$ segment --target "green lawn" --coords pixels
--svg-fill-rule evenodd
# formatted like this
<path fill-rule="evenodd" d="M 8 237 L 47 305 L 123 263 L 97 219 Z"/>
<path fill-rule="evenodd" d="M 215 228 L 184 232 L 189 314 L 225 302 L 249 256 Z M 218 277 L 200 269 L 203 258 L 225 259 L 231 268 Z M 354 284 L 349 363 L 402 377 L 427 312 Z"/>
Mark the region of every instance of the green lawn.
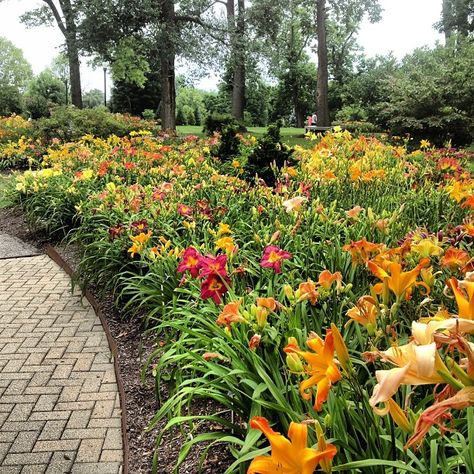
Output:
<path fill-rule="evenodd" d="M 281 128 L 280 133 L 281 133 L 282 141 L 292 146 L 299 145 L 306 147 L 310 147 L 312 143 L 304 138 L 304 128 Z M 203 138 L 202 126 L 177 126 L 178 135 L 196 135 Z M 247 131 L 258 138 L 260 138 L 266 131 L 266 127 L 249 127 Z"/>
<path fill-rule="evenodd" d="M 12 204 L 10 200 L 6 197 L 5 192 L 5 191 L 9 185 L 9 184 L 13 182 L 13 175 L 8 175 L 0 174 L 0 208 L 4 208 L 9 206 Z"/>

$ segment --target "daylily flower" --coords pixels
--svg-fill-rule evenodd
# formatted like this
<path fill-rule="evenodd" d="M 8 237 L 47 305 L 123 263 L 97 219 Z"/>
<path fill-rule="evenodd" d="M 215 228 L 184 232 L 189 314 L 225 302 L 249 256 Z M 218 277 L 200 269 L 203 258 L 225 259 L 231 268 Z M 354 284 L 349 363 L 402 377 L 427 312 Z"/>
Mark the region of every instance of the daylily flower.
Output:
<path fill-rule="evenodd" d="M 207 279 L 202 282 L 201 287 L 201 298 L 204 299 L 212 298 L 216 304 L 220 304 L 222 295 L 228 291 L 228 287 L 230 280 L 227 276 L 223 276 L 219 274 L 215 273 L 207 274 Z"/>
<path fill-rule="evenodd" d="M 249 341 L 249 345 L 248 343 L 250 349 L 253 350 L 259 347 L 259 346 L 261 339 L 261 335 L 257 334 L 254 334 Z"/>
<path fill-rule="evenodd" d="M 424 411 L 419 417 L 415 427 L 415 432 L 409 439 L 406 445 L 407 448 L 413 445 L 418 446 L 433 425 L 438 425 L 443 432 L 449 430 L 443 424 L 443 422 L 446 418 L 446 412 L 451 409 L 455 409 L 460 410 L 474 405 L 474 387 L 470 386 L 462 389 L 453 396 L 443 401 L 436 403 Z"/>
<path fill-rule="evenodd" d="M 227 262 L 227 255 L 219 255 L 216 257 L 210 256 L 199 256 L 199 263 L 201 267 L 201 276 L 207 276 L 214 273 L 218 274 L 224 277 L 227 277 L 227 270 L 226 266 Z"/>
<path fill-rule="evenodd" d="M 326 444 L 325 449 L 321 450 L 307 447 L 307 432 L 308 428 L 306 424 L 291 422 L 288 433 L 288 439 L 279 433 L 274 431 L 269 425 L 268 420 L 262 417 L 253 417 L 250 422 L 250 427 L 259 430 L 264 433 L 270 443 L 272 451 L 270 456 L 257 456 L 250 465 L 247 474 L 313 474 L 318 464 L 323 460 L 332 460 L 337 452 L 337 448 L 331 444 Z"/>
<path fill-rule="evenodd" d="M 265 248 L 264 253 L 261 260 L 260 265 L 265 268 L 273 268 L 276 273 L 281 273 L 281 266 L 282 260 L 290 259 L 292 256 L 290 253 L 283 250 L 277 246 L 270 245 Z"/>
<path fill-rule="evenodd" d="M 371 258 L 371 254 L 379 253 L 382 250 L 383 246 L 382 244 L 377 244 L 367 241 L 365 238 L 358 241 L 354 241 L 349 244 L 344 245 L 343 250 L 351 253 L 352 261 L 353 264 L 357 264 L 364 263 Z"/>
<path fill-rule="evenodd" d="M 191 216 L 193 212 L 193 210 L 191 207 L 181 203 L 177 205 L 177 210 L 180 215 L 185 216 Z"/>
<path fill-rule="evenodd" d="M 310 278 L 305 282 L 300 283 L 295 295 L 298 301 L 309 300 L 312 305 L 316 305 L 317 301 L 319 295 L 316 289 L 316 285 Z"/>
<path fill-rule="evenodd" d="M 139 235 L 135 236 L 129 236 L 133 243 L 132 245 L 128 250 L 128 251 L 131 255 L 131 257 L 134 257 L 137 253 L 139 254 L 143 250 L 146 243 L 151 237 L 152 233 L 153 232 L 149 231 L 145 234 L 146 233 L 140 233 Z"/>
<path fill-rule="evenodd" d="M 370 332 L 373 332 L 377 326 L 377 317 L 379 313 L 379 305 L 373 297 L 365 295 L 358 299 L 356 306 L 348 310 L 345 314 L 352 320 L 347 323 L 348 325 L 351 321 L 355 321 L 362 325 L 367 327 Z"/>
<path fill-rule="evenodd" d="M 233 301 L 225 305 L 222 311 L 219 315 L 216 321 L 216 324 L 229 326 L 233 323 L 238 322 L 246 322 L 246 320 L 239 312 L 239 308 L 242 302 L 241 299 L 237 301 Z"/>
<path fill-rule="evenodd" d="M 271 297 L 266 297 L 268 298 L 257 298 L 256 302 L 256 306 L 266 308 L 272 311 L 274 311 L 277 309 L 282 307 L 282 306 L 278 301 Z"/>
<path fill-rule="evenodd" d="M 317 391 L 314 406 L 315 411 L 320 411 L 323 404 L 327 399 L 331 386 L 342 378 L 334 356 L 335 347 L 333 334 L 331 330 L 327 330 L 325 341 L 315 333 L 311 333 L 310 337 L 307 341 L 307 345 L 313 352 L 302 351 L 294 341 L 284 348 L 284 353 L 294 353 L 306 360 L 307 364 L 304 371 L 311 376 L 300 384 L 300 392 L 302 397 L 306 400 L 312 399 L 311 387 L 317 384 Z"/>
<path fill-rule="evenodd" d="M 358 217 L 361 212 L 365 210 L 365 209 L 359 206 L 356 206 L 351 209 L 347 211 L 345 211 L 346 216 L 351 219 L 357 220 Z"/>
<path fill-rule="evenodd" d="M 419 256 L 419 257 L 424 258 L 441 255 L 443 253 L 443 249 L 429 238 L 425 238 L 411 245 L 411 251 Z"/>
<path fill-rule="evenodd" d="M 235 251 L 237 247 L 232 237 L 230 236 L 225 236 L 220 238 L 215 242 L 215 245 L 218 250 L 219 249 L 223 250 L 227 253 L 229 254 L 234 252 Z"/>
<path fill-rule="evenodd" d="M 442 361 L 437 351 L 435 341 L 429 344 L 417 345 L 414 341 L 405 345 L 393 347 L 385 351 L 376 353 L 383 361 L 387 361 L 397 366 L 396 368 L 385 370 L 378 370 L 375 375 L 378 383 L 375 387 L 369 402 L 372 407 L 376 407 L 379 403 L 388 401 L 397 391 L 400 385 L 414 385 L 435 384 L 445 382 L 438 372 L 443 370 L 447 371 L 446 367 Z"/>
<path fill-rule="evenodd" d="M 182 260 L 178 266 L 177 271 L 183 273 L 188 270 L 193 278 L 197 278 L 198 277 L 201 266 L 200 260 L 201 256 L 197 250 L 193 247 L 188 247 L 184 252 Z"/>
<path fill-rule="evenodd" d="M 219 222 L 219 228 L 217 232 L 217 235 L 222 236 L 220 235 L 230 234 L 232 233 L 231 229 L 229 225 L 221 222 L 220 224 Z"/>
<path fill-rule="evenodd" d="M 425 287 L 429 292 L 429 287 L 423 282 L 417 282 L 416 280 L 421 271 L 422 268 L 430 264 L 430 259 L 422 259 L 418 265 L 413 270 L 403 273 L 401 264 L 396 262 L 388 262 L 387 265 L 388 272 L 371 261 L 368 262 L 368 266 L 371 272 L 378 278 L 387 283 L 388 287 L 396 296 L 397 300 L 400 300 L 403 296 L 407 296 L 407 292 L 414 286 L 421 285 Z M 383 283 L 374 287 L 375 291 L 381 291 Z"/>
<path fill-rule="evenodd" d="M 463 267 L 468 263 L 470 259 L 469 254 L 465 251 L 458 249 L 454 247 L 449 247 L 446 251 L 444 256 L 440 260 L 440 265 L 444 267 L 448 268 L 452 271 L 455 271 Z"/>
<path fill-rule="evenodd" d="M 320 275 L 319 277 L 318 284 L 323 287 L 323 288 L 328 289 L 331 287 L 333 282 L 336 282 L 337 287 L 338 291 L 341 287 L 342 279 L 342 274 L 339 272 L 335 272 L 334 274 L 327 270 L 324 270 Z"/>
<path fill-rule="evenodd" d="M 285 208 L 287 213 L 290 213 L 294 211 L 299 211 L 301 208 L 302 204 L 308 200 L 306 197 L 300 196 L 298 196 L 291 199 L 283 201 L 283 205 Z"/>
<path fill-rule="evenodd" d="M 458 314 L 460 318 L 470 319 L 473 320 L 474 318 L 474 281 L 469 281 L 465 280 L 459 281 L 456 278 L 452 277 L 446 283 L 449 288 L 453 291 L 458 307 Z"/>

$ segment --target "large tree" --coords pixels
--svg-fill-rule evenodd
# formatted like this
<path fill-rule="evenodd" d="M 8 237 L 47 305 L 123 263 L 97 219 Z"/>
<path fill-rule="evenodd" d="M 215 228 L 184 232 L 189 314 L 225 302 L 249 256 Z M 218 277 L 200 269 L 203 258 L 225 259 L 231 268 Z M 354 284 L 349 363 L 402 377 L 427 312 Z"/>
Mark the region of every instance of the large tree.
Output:
<path fill-rule="evenodd" d="M 326 126 L 330 125 L 328 101 L 329 62 L 328 47 L 332 49 L 332 59 L 333 71 L 340 76 L 344 62 L 344 58 L 347 58 L 352 44 L 364 17 L 368 17 L 371 22 L 380 20 L 381 9 L 378 0 L 327 0 L 316 0 L 316 29 L 318 60 L 317 95 L 317 102 L 318 126 Z M 339 32 L 327 38 L 328 22 L 332 22 L 333 31 Z"/>
<path fill-rule="evenodd" d="M 64 37 L 69 67 L 69 77 L 71 92 L 71 98 L 72 104 L 81 109 L 82 107 L 81 74 L 80 75 L 79 45 L 77 32 L 81 14 L 81 9 L 85 5 L 79 0 L 74 1 L 68 0 L 43 0 L 44 5 L 28 12 L 22 15 L 21 19 L 26 25 L 31 27 L 46 24 L 51 24 L 55 23 Z"/>
<path fill-rule="evenodd" d="M 463 36 L 467 36 L 474 31 L 474 0 L 443 0 L 442 5 L 442 9 L 440 22 L 437 25 L 444 34 L 447 42 L 454 32 Z"/>

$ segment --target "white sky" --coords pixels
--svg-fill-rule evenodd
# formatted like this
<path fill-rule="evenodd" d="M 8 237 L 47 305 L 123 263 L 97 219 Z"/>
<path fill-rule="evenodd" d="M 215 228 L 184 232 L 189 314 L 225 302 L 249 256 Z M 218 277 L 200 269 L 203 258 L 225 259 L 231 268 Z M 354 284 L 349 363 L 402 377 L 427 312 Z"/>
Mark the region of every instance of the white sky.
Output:
<path fill-rule="evenodd" d="M 385 54 L 392 51 L 399 59 L 417 47 L 425 45 L 433 46 L 436 41 L 442 41 L 442 36 L 434 30 L 433 25 L 439 18 L 442 0 L 379 0 L 384 9 L 382 21 L 374 25 L 364 22 L 359 37 L 359 42 L 364 48 L 367 55 Z M 25 58 L 29 61 L 33 68 L 34 73 L 38 73 L 50 65 L 52 59 L 58 54 L 63 38 L 58 28 L 50 28 L 40 27 L 32 29 L 26 29 L 19 21 L 19 17 L 23 12 L 42 4 L 42 0 L 5 0 L 0 2 L 0 35 L 7 38 L 24 51 Z M 84 91 L 94 88 L 103 89 L 103 69 L 92 70 L 83 60 L 82 65 L 82 83 Z M 216 85 L 216 78 L 214 77 L 200 82 L 199 86 L 206 89 L 214 89 Z"/>

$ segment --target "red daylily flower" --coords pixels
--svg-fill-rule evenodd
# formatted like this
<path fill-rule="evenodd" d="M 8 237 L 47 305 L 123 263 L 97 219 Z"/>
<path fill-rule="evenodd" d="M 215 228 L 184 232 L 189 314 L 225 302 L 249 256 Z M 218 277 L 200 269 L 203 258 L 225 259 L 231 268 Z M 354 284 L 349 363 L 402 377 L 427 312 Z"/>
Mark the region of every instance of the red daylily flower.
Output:
<path fill-rule="evenodd" d="M 228 277 L 226 265 L 227 263 L 227 255 L 219 255 L 215 257 L 209 255 L 207 256 L 199 256 L 199 262 L 201 269 L 201 276 L 204 277 L 214 273 L 226 278 Z"/>
<path fill-rule="evenodd" d="M 212 273 L 208 275 L 206 280 L 202 282 L 201 289 L 201 298 L 204 299 L 212 298 L 216 304 L 221 304 L 222 295 L 228 291 L 228 284 L 230 283 L 230 279 L 226 276 L 223 276 L 216 273 Z"/>

